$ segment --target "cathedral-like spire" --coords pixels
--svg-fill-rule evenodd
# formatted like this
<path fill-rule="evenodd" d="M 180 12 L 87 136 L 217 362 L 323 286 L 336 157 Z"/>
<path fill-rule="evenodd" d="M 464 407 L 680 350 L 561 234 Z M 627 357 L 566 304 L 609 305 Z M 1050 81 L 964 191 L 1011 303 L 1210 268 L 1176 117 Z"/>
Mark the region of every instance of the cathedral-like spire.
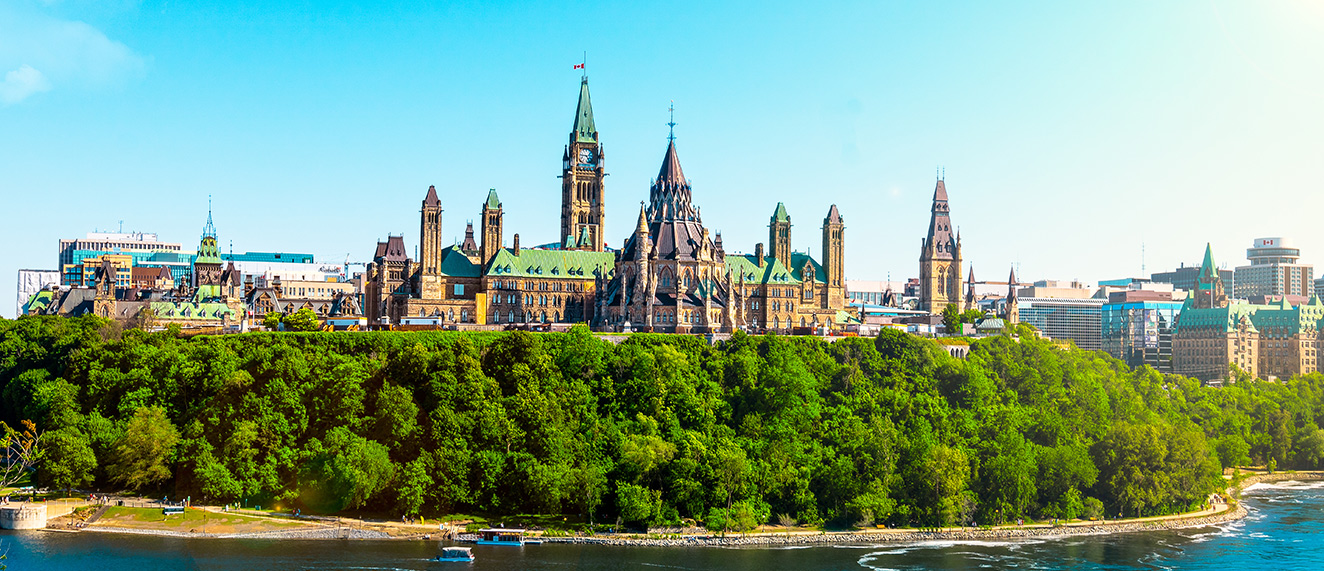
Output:
<path fill-rule="evenodd" d="M 210 195 L 208 201 L 208 213 L 206 222 L 202 233 L 203 237 L 210 237 L 214 238 L 218 235 L 213 224 L 212 215 L 212 200 Z"/>
<path fill-rule="evenodd" d="M 947 193 L 944 180 L 939 179 L 936 184 L 931 211 L 931 220 L 927 236 L 924 243 L 924 251 L 934 259 L 954 259 L 957 247 L 957 242 L 952 231 Z"/>
<path fill-rule="evenodd" d="M 1207 242 L 1206 251 L 1203 259 L 1199 276 L 1205 278 L 1212 278 L 1217 277 L 1217 270 L 1213 260 L 1211 244 Z"/>
<path fill-rule="evenodd" d="M 440 204 L 439 198 L 436 191 L 435 186 L 430 186 L 423 202 L 423 206 L 436 206 Z"/>
<path fill-rule="evenodd" d="M 1016 288 L 1017 282 L 1013 266 L 1010 271 L 1008 285 L 1009 286 L 1007 298 L 1009 302 L 1015 302 L 1017 299 L 1017 295 Z"/>
<path fill-rule="evenodd" d="M 572 130 L 579 142 L 597 142 L 597 134 L 591 104 L 587 77 L 585 76 L 582 80 L 575 120 Z"/>
<path fill-rule="evenodd" d="M 683 174 L 673 139 L 669 144 L 657 177 L 650 190 L 650 202 L 648 213 L 650 221 L 673 220 L 687 220 L 700 221 L 699 213 L 692 203 L 691 187 Z"/>
<path fill-rule="evenodd" d="M 641 201 L 641 208 L 635 231 L 638 234 L 648 234 L 648 221 L 644 204 Z"/>

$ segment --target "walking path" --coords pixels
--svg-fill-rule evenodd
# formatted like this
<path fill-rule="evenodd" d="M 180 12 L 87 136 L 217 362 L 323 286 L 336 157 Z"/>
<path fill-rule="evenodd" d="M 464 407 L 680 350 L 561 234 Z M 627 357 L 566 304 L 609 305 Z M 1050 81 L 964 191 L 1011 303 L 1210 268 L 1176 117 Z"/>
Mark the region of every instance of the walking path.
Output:
<path fill-rule="evenodd" d="M 1057 523 L 1012 524 L 981 528 L 962 528 L 950 527 L 933 530 L 899 529 L 870 529 L 834 532 L 802 530 L 762 531 L 738 535 L 716 536 L 706 532 L 642 536 L 635 534 L 610 534 L 593 536 L 541 537 L 547 543 L 584 543 L 622 545 L 735 545 L 814 544 L 995 539 L 1099 534 L 1206 526 L 1243 517 L 1247 511 L 1238 503 L 1234 506 L 1216 501 L 1200 511 L 1182 514 L 1116 520 Z M 189 508 L 216 514 L 235 514 L 253 517 L 279 519 L 283 524 L 298 523 L 299 528 L 256 531 L 241 533 L 202 533 L 146 528 L 127 528 L 95 521 L 107 510 L 105 505 L 86 521 L 85 531 L 216 538 L 359 539 L 449 539 L 463 530 L 440 523 L 428 525 L 362 518 L 293 515 L 279 512 L 250 510 L 226 510 L 217 506 L 200 506 Z M 1236 496 L 1240 490 L 1252 484 L 1297 480 L 1324 480 L 1324 472 L 1295 472 L 1270 474 L 1253 474 L 1226 490 L 1226 496 Z M 61 502 L 57 515 L 64 515 L 90 501 Z M 125 503 L 153 507 L 161 504 L 124 497 Z M 109 497 L 106 506 L 116 503 L 120 498 Z"/>

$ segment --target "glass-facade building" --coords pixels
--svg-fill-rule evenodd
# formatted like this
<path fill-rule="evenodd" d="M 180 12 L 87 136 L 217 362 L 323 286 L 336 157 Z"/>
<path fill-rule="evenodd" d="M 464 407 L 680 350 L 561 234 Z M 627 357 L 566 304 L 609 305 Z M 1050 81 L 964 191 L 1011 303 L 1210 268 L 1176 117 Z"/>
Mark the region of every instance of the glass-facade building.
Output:
<path fill-rule="evenodd" d="M 1075 299 L 1071 298 L 1030 298 L 1018 298 L 1018 313 L 1020 322 L 1030 324 L 1052 339 L 1071 339 L 1080 349 L 1097 350 L 1102 349 L 1101 332 L 1101 316 L 1104 299 L 1098 298 Z"/>
<path fill-rule="evenodd" d="M 1175 323 L 1183 305 L 1181 301 L 1126 300 L 1124 295 L 1121 300 L 1111 300 L 1102 306 L 1102 337 L 1103 349 L 1111 355 L 1126 362 L 1131 368 L 1148 365 L 1163 373 L 1172 373 L 1172 343 Z"/>

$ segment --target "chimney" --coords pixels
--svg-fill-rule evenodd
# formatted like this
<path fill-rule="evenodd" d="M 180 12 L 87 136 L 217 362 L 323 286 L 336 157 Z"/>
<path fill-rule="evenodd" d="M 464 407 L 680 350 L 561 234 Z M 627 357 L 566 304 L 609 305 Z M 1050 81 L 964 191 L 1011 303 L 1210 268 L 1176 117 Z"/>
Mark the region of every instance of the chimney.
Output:
<path fill-rule="evenodd" d="M 757 260 L 757 264 L 760 268 L 764 267 L 765 262 L 764 251 L 764 243 L 757 243 L 755 249 L 755 255 Z"/>
<path fill-rule="evenodd" d="M 275 291 L 277 298 L 283 297 L 283 293 L 280 276 L 278 275 L 273 278 L 271 286 Z"/>
<path fill-rule="evenodd" d="M 250 274 L 245 276 L 244 283 L 244 294 L 246 298 L 254 288 L 253 276 L 254 275 Z"/>
<path fill-rule="evenodd" d="M 513 238 L 512 253 L 517 256 L 519 255 L 520 247 L 520 238 L 518 233 L 514 233 Z"/>

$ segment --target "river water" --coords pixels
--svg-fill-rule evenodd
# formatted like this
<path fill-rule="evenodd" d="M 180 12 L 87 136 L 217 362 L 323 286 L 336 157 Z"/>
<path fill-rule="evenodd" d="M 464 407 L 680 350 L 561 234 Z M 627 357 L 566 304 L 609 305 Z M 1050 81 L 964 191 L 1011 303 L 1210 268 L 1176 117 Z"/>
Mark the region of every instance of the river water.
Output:
<path fill-rule="evenodd" d="M 1218 527 L 1007 542 L 943 542 L 786 548 L 657 548 L 546 544 L 521 547 L 476 546 L 476 563 L 440 563 L 427 561 L 439 551 L 435 542 L 412 541 L 315 540 L 303 541 L 187 539 L 93 533 L 0 532 L 10 570 L 43 570 L 144 571 L 188 569 L 209 570 L 433 570 L 456 569 L 491 570 L 601 570 L 621 569 L 754 570 L 873 570 L 1042 569 L 1047 570 L 1176 569 L 1181 570 L 1324 569 L 1324 482 L 1255 484 L 1242 495 L 1250 516 Z"/>

